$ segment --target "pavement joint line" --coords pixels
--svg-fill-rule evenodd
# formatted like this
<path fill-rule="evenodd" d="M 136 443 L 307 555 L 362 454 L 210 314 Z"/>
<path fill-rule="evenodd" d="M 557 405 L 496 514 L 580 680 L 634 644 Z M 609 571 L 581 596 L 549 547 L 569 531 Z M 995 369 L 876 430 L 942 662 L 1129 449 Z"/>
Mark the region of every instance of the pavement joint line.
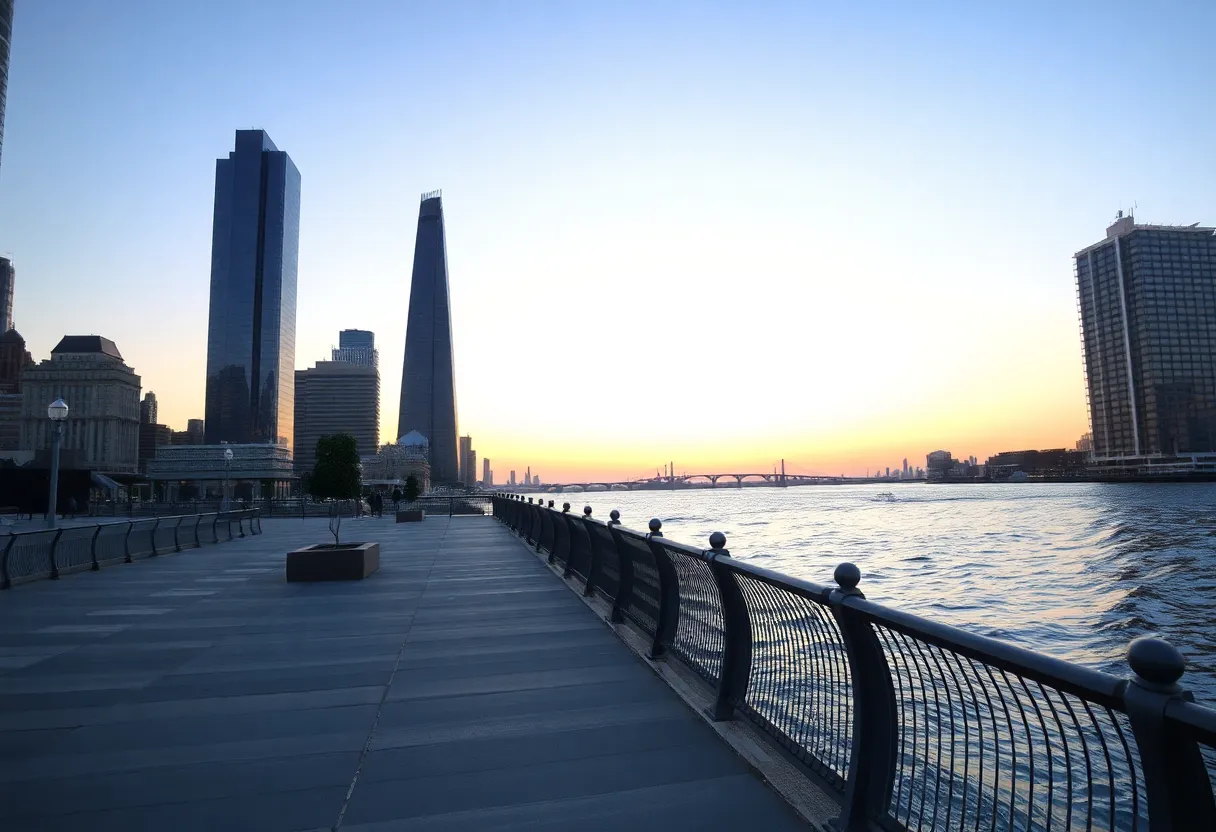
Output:
<path fill-rule="evenodd" d="M 408 644 L 408 636 L 414 625 L 415 615 L 411 614 L 404 633 L 401 638 L 401 643 L 391 672 L 387 682 L 366 740 L 359 754 L 355 771 L 334 824 L 331 828 L 331 832 L 336 832 L 340 829 L 361 773 L 364 762 L 372 744 L 384 705 L 391 691 L 392 685 L 401 662 L 402 655 Z M 428 569 L 422 592 L 418 599 L 420 605 L 429 587 L 429 579 L 439 561 L 439 553 L 450 529 L 451 523 L 450 518 L 448 524 L 437 542 L 431 565 Z"/>

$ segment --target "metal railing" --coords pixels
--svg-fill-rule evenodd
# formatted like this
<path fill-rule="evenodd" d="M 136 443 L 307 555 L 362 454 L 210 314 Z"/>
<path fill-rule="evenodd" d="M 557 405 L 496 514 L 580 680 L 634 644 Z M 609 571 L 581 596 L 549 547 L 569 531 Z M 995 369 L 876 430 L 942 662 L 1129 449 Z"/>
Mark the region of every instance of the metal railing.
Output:
<path fill-rule="evenodd" d="M 216 512 L 222 510 L 222 501 L 212 499 L 175 502 L 156 502 L 148 501 L 136 503 L 100 501 L 91 502 L 82 516 L 126 518 L 147 517 L 164 517 Z M 329 517 L 336 511 L 343 517 L 357 516 L 361 510 L 353 499 L 324 501 L 298 498 L 260 499 L 245 502 L 245 508 L 258 508 L 264 517 Z M 421 508 L 430 514 L 455 516 L 468 515 L 487 515 L 492 513 L 491 495 L 487 494 L 458 494 L 454 495 L 428 495 L 420 497 L 412 503 L 401 501 L 398 507 Z M 243 510 L 241 500 L 231 500 L 231 510 Z M 394 504 L 385 496 L 384 512 L 392 510 Z"/>
<path fill-rule="evenodd" d="M 144 519 L 11 533 L 0 538 L 0 589 L 9 589 L 15 584 L 42 579 L 57 579 L 62 575 L 85 570 L 98 571 L 103 563 L 130 562 L 136 559 L 164 554 L 261 533 L 261 511 L 255 508 L 241 511 L 216 512 Z"/>
<path fill-rule="evenodd" d="M 1182 656 L 1163 640 L 1139 637 L 1128 648 L 1129 677 L 1100 672 L 873 603 L 858 589 L 861 572 L 849 562 L 836 567 L 833 587 L 805 581 L 731 559 L 722 534 L 712 534 L 707 551 L 666 540 L 659 520 L 650 520 L 649 534 L 623 528 L 615 510 L 607 524 L 591 517 L 590 506 L 581 515 L 511 494 L 494 499 L 494 515 L 584 586 L 582 590 L 610 602 L 612 621 L 629 621 L 649 637 L 651 658 L 675 657 L 714 687 L 713 719 L 747 718 L 841 803 L 840 830 L 1068 830 L 1216 830 L 1216 710 L 1196 704 L 1178 682 L 1186 668 Z"/>

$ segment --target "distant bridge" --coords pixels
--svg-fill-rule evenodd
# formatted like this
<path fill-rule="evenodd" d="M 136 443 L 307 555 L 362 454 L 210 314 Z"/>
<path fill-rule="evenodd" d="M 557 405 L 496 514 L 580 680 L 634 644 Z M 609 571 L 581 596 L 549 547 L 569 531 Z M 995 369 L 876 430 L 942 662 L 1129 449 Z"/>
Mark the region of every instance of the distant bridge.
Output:
<path fill-rule="evenodd" d="M 779 472 L 761 473 L 741 473 L 726 472 L 687 474 L 623 481 L 577 482 L 557 484 L 546 484 L 540 487 L 547 489 L 642 490 L 653 490 L 691 488 L 717 488 L 720 480 L 727 480 L 730 487 L 743 487 L 744 483 L 750 481 L 757 485 L 766 484 L 782 487 L 791 486 L 875 482 L 873 478 L 863 478 L 821 475 L 783 474 Z"/>

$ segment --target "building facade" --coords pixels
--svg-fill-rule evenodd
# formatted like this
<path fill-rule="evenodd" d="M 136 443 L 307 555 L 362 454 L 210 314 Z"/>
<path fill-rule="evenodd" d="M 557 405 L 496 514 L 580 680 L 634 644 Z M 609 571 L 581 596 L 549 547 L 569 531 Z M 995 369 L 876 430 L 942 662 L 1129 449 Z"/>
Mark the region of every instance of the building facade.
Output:
<path fill-rule="evenodd" d="M 388 488 L 403 487 L 408 477 L 414 476 L 422 492 L 429 491 L 431 484 L 429 458 L 429 444 L 426 438 L 416 431 L 399 438 L 397 442 L 384 445 L 374 454 L 361 456 L 363 485 L 367 487 L 378 488 Z"/>
<path fill-rule="evenodd" d="M 453 484 L 460 481 L 457 441 L 458 429 L 445 232 L 441 195 L 438 191 L 422 194 L 415 244 L 399 410 L 398 435 L 416 430 L 429 440 L 431 474 L 436 484 Z"/>
<path fill-rule="evenodd" d="M 1130 467 L 1154 469 L 1216 467 L 1216 228 L 1140 225 L 1131 217 L 1120 217 L 1107 230 L 1106 239 L 1075 254 L 1075 269 L 1093 447 L 1091 463 L 1099 467 Z"/>
<path fill-rule="evenodd" d="M 226 159 L 217 159 L 213 228 L 205 413 L 206 443 L 265 443 L 290 445 L 294 432 L 294 387 L 297 272 L 300 212 L 300 176 L 289 155 L 277 149 L 264 130 L 237 130 L 235 148 Z"/>
<path fill-rule="evenodd" d="M 13 311 L 15 280 L 15 268 L 11 260 L 0 256 L 0 324 L 3 328 L 0 333 L 8 332 L 13 329 Z M 0 118 L 2 118 L 2 100 L 0 100 Z M 0 125 L 0 138 L 2 138 L 2 125 Z"/>
<path fill-rule="evenodd" d="M 168 426 L 155 423 L 140 421 L 138 439 L 139 444 L 138 459 L 140 473 L 146 473 L 149 462 L 154 458 L 159 447 L 172 444 L 173 431 Z"/>
<path fill-rule="evenodd" d="M 51 358 L 26 371 L 22 377 L 21 448 L 34 451 L 51 448 L 51 425 L 46 409 L 56 398 L 62 398 L 70 407 L 62 442 L 64 451 L 73 452 L 77 465 L 101 472 L 135 474 L 138 469 L 140 378 L 123 360 L 114 342 L 98 336 L 65 336 L 52 351 Z"/>
<path fill-rule="evenodd" d="M 293 478 L 291 451 L 286 445 L 256 444 L 225 444 L 221 445 L 165 445 L 157 448 L 155 457 L 148 464 L 147 476 L 167 499 L 178 499 L 183 492 L 183 487 L 189 485 L 195 496 L 222 497 L 224 482 L 229 483 L 228 493 L 238 499 L 288 496 Z M 234 454 L 231 463 L 225 462 L 224 452 L 230 450 Z"/>
<path fill-rule="evenodd" d="M 339 346 L 332 350 L 332 360 L 369 366 L 378 368 L 378 351 L 375 347 L 374 333 L 369 331 L 350 329 L 339 332 Z"/>
<path fill-rule="evenodd" d="M 312 368 L 295 372 L 295 467 L 297 474 L 310 473 L 315 465 L 317 441 L 324 436 L 345 432 L 355 437 L 360 455 L 374 453 L 379 446 L 379 374 L 374 366 L 337 361 L 321 361 Z"/>
<path fill-rule="evenodd" d="M 150 391 L 145 394 L 143 399 L 140 404 L 140 420 L 141 424 L 158 424 L 158 406 L 156 396 L 154 392 Z"/>

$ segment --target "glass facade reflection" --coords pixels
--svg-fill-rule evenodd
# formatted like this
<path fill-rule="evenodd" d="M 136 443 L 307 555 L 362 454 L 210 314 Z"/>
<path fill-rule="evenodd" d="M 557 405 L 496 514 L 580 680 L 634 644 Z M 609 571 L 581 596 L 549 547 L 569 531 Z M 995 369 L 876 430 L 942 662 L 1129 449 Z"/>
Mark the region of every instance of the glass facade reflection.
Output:
<path fill-rule="evenodd" d="M 1076 254 L 1076 273 L 1095 460 L 1146 459 L 1216 453 L 1216 234 L 1213 228 L 1136 225 L 1130 217 L 1122 218 L 1108 229 L 1106 240 Z"/>
<path fill-rule="evenodd" d="M 436 192 L 423 194 L 418 221 L 408 314 L 397 435 L 401 436 L 416 430 L 428 440 L 431 478 L 435 483 L 458 483 L 460 476 L 457 455 L 457 420 L 449 292 L 446 262 L 446 243 L 441 196 Z"/>
<path fill-rule="evenodd" d="M 294 430 L 294 357 L 300 198 L 300 175 L 287 153 L 278 150 L 264 130 L 237 130 L 236 149 L 225 159 L 217 159 L 208 340 L 205 428 L 205 443 L 274 443 L 290 446 Z"/>

